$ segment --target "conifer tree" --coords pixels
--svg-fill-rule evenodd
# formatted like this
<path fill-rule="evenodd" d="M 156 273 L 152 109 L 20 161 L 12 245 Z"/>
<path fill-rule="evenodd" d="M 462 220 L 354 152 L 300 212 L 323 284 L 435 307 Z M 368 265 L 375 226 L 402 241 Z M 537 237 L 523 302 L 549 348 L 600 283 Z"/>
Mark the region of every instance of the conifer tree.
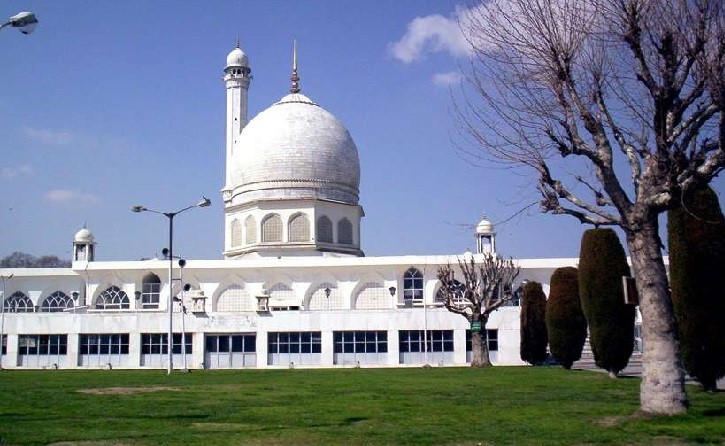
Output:
<path fill-rule="evenodd" d="M 580 253 L 579 274 L 579 289 L 582 308 L 588 324 L 590 342 L 596 365 L 608 371 L 611 377 L 616 377 L 621 370 L 625 368 L 633 351 L 634 326 L 635 310 L 634 306 L 625 304 L 622 277 L 631 275 L 624 250 L 615 232 L 611 229 L 589 229 L 583 234 Z"/>
<path fill-rule="evenodd" d="M 531 364 L 536 365 L 543 363 L 547 358 L 547 347 L 548 341 L 545 320 L 546 297 L 543 291 L 541 284 L 537 282 L 529 282 L 524 285 L 521 305 L 520 322 L 521 337 L 520 350 L 521 359 Z"/>
<path fill-rule="evenodd" d="M 720 282 L 725 275 L 725 218 L 722 213 L 716 195 L 711 188 L 686 194 L 683 205 L 668 213 L 668 229 L 670 270 L 672 294 L 683 362 L 687 373 L 699 381 L 707 392 L 716 390 L 717 380 L 725 375 L 725 296 Z"/>
<path fill-rule="evenodd" d="M 579 360 L 586 340 L 587 332 L 587 323 L 580 303 L 577 268 L 571 267 L 563 267 L 554 271 L 550 281 L 550 293 L 546 305 L 546 324 L 551 354 L 564 368 L 570 369 L 573 363 Z"/>

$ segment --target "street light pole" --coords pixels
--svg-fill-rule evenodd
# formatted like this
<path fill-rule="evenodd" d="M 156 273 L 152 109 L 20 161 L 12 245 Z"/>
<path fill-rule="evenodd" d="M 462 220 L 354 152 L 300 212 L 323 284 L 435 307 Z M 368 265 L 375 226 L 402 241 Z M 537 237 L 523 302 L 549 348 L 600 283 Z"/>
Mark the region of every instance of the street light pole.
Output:
<path fill-rule="evenodd" d="M 169 293 L 168 302 L 168 322 L 167 345 L 167 374 L 171 375 L 173 367 L 173 354 L 172 350 L 173 342 L 173 262 L 173 221 L 175 216 L 189 209 L 200 207 L 207 207 L 212 203 L 209 199 L 204 197 L 202 201 L 194 205 L 188 206 L 175 212 L 163 212 L 145 207 L 145 206 L 136 205 L 131 208 L 132 212 L 140 213 L 141 212 L 150 212 L 163 215 L 169 219 L 169 240 L 168 257 L 169 261 L 168 278 Z"/>
<path fill-rule="evenodd" d="M 6 281 L 12 279 L 14 274 L 10 274 L 9 276 L 1 276 L 3 285 L 3 290 L 2 301 L 0 301 L 0 371 L 3 368 L 2 363 L 3 356 L 2 349 L 3 345 L 8 345 L 4 340 L 5 333 L 4 332 L 4 316 L 5 312 L 6 290 Z"/>

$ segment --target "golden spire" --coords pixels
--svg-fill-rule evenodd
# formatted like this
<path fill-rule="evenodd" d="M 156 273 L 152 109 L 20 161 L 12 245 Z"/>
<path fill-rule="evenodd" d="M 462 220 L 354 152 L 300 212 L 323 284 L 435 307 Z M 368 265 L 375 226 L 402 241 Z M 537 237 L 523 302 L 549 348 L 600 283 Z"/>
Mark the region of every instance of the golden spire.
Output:
<path fill-rule="evenodd" d="M 292 82 L 290 92 L 293 93 L 299 93 L 300 91 L 299 82 L 300 78 L 298 77 L 297 70 L 297 57 L 296 40 L 293 40 L 293 60 L 292 75 L 291 80 Z"/>

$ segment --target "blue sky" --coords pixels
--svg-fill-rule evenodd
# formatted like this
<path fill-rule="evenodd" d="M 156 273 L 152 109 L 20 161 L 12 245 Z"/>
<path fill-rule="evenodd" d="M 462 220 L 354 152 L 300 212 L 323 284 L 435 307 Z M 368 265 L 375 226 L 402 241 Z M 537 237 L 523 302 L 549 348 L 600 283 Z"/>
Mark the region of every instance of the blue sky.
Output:
<path fill-rule="evenodd" d="M 223 212 L 220 196 L 224 167 L 225 91 L 221 80 L 226 56 L 239 36 L 254 76 L 249 94 L 250 119 L 287 93 L 289 86 L 292 38 L 297 39 L 302 92 L 340 118 L 355 139 L 361 158 L 362 247 L 366 255 L 453 254 L 475 249 L 472 228 L 483 216 L 498 224 L 537 199 L 533 177 L 496 166 L 474 167 L 456 156 L 453 147 L 460 140 L 452 109 L 452 91 L 456 92 L 458 67 L 465 63 L 466 52 L 455 25 L 456 3 L 414 0 L 389 2 L 315 1 L 176 2 L 6 1 L 0 7 L 0 17 L 24 10 L 34 11 L 41 22 L 34 34 L 26 36 L 8 28 L 0 32 L 0 154 L 0 229 L 0 257 L 17 250 L 37 255 L 52 254 L 69 259 L 73 234 L 85 224 L 96 235 L 98 260 L 130 260 L 157 255 L 166 244 L 167 220 L 157 215 L 131 213 L 130 205 L 141 204 L 168 212 L 197 202 L 203 195 L 213 199 L 211 208 L 190 210 L 175 221 L 175 251 L 188 258 L 221 259 Z M 577 256 L 582 226 L 572 218 L 540 214 L 535 206 L 498 226 L 498 252 L 520 258 Z M 715 181 L 717 191 L 723 189 L 722 179 Z"/>

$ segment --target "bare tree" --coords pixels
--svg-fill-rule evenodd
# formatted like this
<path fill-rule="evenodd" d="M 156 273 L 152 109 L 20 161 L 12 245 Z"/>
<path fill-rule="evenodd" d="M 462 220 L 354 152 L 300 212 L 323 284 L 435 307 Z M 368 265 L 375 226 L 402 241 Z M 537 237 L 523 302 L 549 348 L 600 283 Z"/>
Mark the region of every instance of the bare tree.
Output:
<path fill-rule="evenodd" d="M 708 184 L 725 166 L 725 11 L 720 0 L 494 0 L 471 8 L 460 24 L 474 50 L 465 98 L 458 106 L 464 129 L 483 150 L 467 154 L 532 169 L 537 175 L 542 211 L 573 216 L 585 224 L 619 226 L 625 234 L 640 297 L 644 343 L 643 366 L 640 400 L 642 411 L 660 414 L 684 413 L 688 404 L 658 226 L 658 214 L 676 206 L 685 190 Z"/>
<path fill-rule="evenodd" d="M 472 255 L 462 260 L 458 258 L 458 268 L 461 273 L 463 281 L 457 280 L 454 268 L 449 264 L 440 268 L 437 275 L 441 285 L 440 293 L 444 300 L 444 305 L 449 311 L 464 316 L 472 328 L 472 367 L 480 367 L 491 366 L 486 333 L 486 325 L 491 313 L 513 298 L 512 285 L 514 279 L 518 276 L 520 269 L 512 259 L 502 259 L 489 254 L 485 254 L 482 261 L 477 265 Z M 478 330 L 473 329 L 475 322 Z"/>

